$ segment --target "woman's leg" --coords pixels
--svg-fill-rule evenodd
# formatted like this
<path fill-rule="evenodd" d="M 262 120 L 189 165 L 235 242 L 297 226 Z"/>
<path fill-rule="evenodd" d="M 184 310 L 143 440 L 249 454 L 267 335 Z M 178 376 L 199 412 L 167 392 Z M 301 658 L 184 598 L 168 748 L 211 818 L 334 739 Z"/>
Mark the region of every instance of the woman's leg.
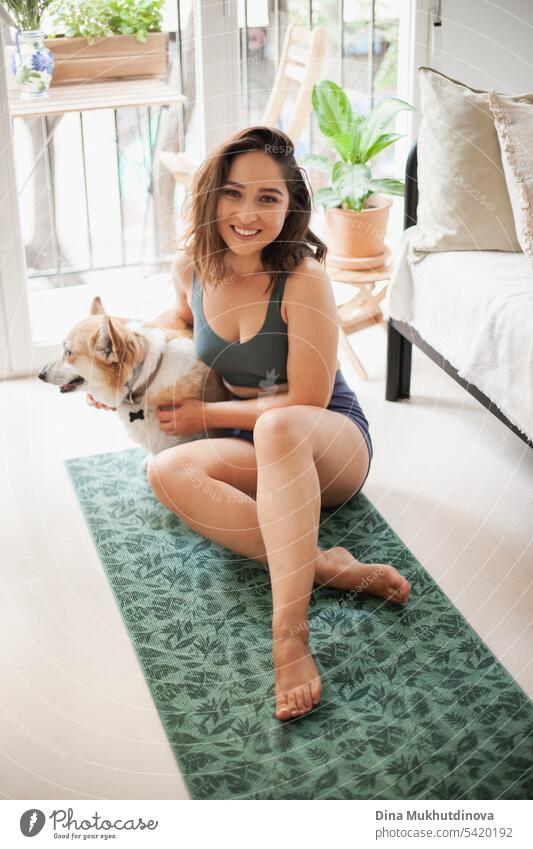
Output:
<path fill-rule="evenodd" d="M 307 428 L 302 431 L 297 417 L 287 408 L 269 410 L 258 419 L 254 432 L 258 471 L 257 492 L 257 513 L 268 557 L 273 599 L 272 625 L 274 662 L 276 683 L 276 715 L 278 719 L 285 719 L 308 712 L 320 699 L 321 686 L 320 677 L 309 648 L 308 606 L 315 574 L 321 499 L 320 483 L 314 457 L 313 441 Z"/>
<path fill-rule="evenodd" d="M 194 531 L 246 557 L 267 565 L 268 559 L 257 515 L 257 507 L 254 498 L 257 488 L 257 465 L 254 445 L 245 440 L 232 437 L 199 440 L 164 450 L 151 460 L 147 470 L 150 483 L 157 499 L 177 515 Z M 369 580 L 368 572 L 371 568 L 375 579 L 377 564 L 362 564 L 344 548 L 336 547 L 327 551 L 316 550 L 315 583 L 347 590 L 370 591 L 384 596 L 380 581 Z M 343 481 L 333 480 L 328 458 L 317 462 L 322 494 L 322 506 L 334 506 L 341 503 L 347 495 Z M 354 446 L 354 452 L 365 452 L 366 446 L 362 435 L 357 431 L 358 444 Z M 354 491 L 360 488 L 366 475 L 366 468 L 354 482 Z M 391 587 L 391 600 L 398 601 Z"/>
<path fill-rule="evenodd" d="M 277 698 L 276 715 L 280 720 L 305 713 L 318 701 L 320 694 L 320 678 L 310 652 L 307 615 L 312 583 L 323 557 L 316 555 L 321 504 L 340 504 L 357 492 L 367 473 L 369 459 L 367 444 L 355 423 L 342 414 L 314 406 L 300 405 L 267 410 L 257 421 L 254 432 L 258 472 L 257 493 L 257 513 L 268 557 L 273 599 L 273 642 Z M 342 555 L 333 565 L 340 572 L 345 565 L 349 571 L 343 576 L 355 582 L 366 581 L 372 592 L 402 602 L 407 599 L 409 585 L 393 567 L 380 564 L 364 566 L 341 549 L 351 562 L 343 561 Z"/>
<path fill-rule="evenodd" d="M 222 437 L 210 439 L 202 439 L 164 450 L 151 459 L 146 472 L 156 498 L 175 513 L 195 532 L 246 557 L 267 564 L 267 558 L 263 540 L 257 517 L 256 503 L 254 499 L 257 483 L 257 471 L 255 450 L 253 444 L 245 440 L 232 437 Z"/>
<path fill-rule="evenodd" d="M 334 506 L 343 502 L 359 489 L 366 475 L 368 463 L 366 444 L 357 426 L 341 414 L 315 407 L 300 406 L 268 411 L 269 416 L 253 434 L 259 438 L 256 447 L 244 440 L 229 438 L 197 441 L 163 451 L 152 460 L 147 472 L 156 497 L 183 519 L 193 530 L 248 557 L 264 562 L 275 561 L 274 572 L 279 571 L 288 544 L 283 535 L 289 534 L 290 560 L 301 565 L 291 570 L 304 577 L 304 584 L 308 588 L 309 539 L 313 537 L 306 526 L 310 491 L 303 485 L 304 505 L 298 499 L 299 482 L 303 475 L 311 483 L 308 467 L 310 444 L 324 506 Z M 409 585 L 394 568 L 385 564 L 361 564 L 346 549 L 338 548 L 323 552 L 316 548 L 311 560 L 316 581 L 345 589 L 365 590 L 400 603 L 407 599 Z M 306 453 L 299 451 L 299 465 L 294 466 L 292 497 L 296 499 L 288 513 L 295 513 L 295 521 L 303 526 L 302 547 L 298 543 L 299 533 L 294 533 L 287 521 L 278 542 L 274 539 L 280 516 L 287 516 L 275 494 L 276 488 L 285 486 L 283 464 L 277 456 L 294 454 L 294 441 L 307 444 Z M 285 718 L 286 691 L 292 689 L 290 714 L 304 713 L 309 703 L 309 681 L 300 689 L 297 680 L 304 665 L 299 659 L 283 664 L 278 650 L 277 671 L 285 667 L 285 675 L 278 674 L 278 717 Z M 257 478 L 256 450 L 259 444 L 263 471 L 266 512 L 259 523 L 256 502 L 246 494 L 256 492 Z M 301 641 L 287 639 L 277 644 L 280 649 L 300 648 L 306 624 L 289 623 Z M 273 442 L 277 447 L 273 457 L 268 455 L 271 430 L 277 433 Z M 311 501 L 312 515 L 318 529 L 315 488 Z M 292 584 L 282 576 L 273 580 L 282 589 Z M 270 526 L 273 531 L 274 546 L 264 540 Z M 299 616 L 303 611 L 296 605 L 291 611 Z M 269 518 L 268 501 L 272 502 L 273 518 Z"/>

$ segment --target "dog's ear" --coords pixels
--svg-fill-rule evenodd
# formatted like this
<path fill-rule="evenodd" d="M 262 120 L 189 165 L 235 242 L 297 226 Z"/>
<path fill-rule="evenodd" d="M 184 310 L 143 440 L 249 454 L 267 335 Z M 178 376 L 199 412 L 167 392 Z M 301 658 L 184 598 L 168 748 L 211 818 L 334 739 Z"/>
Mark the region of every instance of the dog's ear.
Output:
<path fill-rule="evenodd" d="M 120 334 L 114 326 L 111 318 L 107 314 L 103 314 L 95 345 L 95 350 L 109 363 L 116 363 L 120 361 L 121 343 L 121 339 Z"/>
<path fill-rule="evenodd" d="M 95 296 L 91 304 L 90 313 L 91 316 L 95 315 L 105 314 L 106 312 L 104 307 L 99 296 Z"/>

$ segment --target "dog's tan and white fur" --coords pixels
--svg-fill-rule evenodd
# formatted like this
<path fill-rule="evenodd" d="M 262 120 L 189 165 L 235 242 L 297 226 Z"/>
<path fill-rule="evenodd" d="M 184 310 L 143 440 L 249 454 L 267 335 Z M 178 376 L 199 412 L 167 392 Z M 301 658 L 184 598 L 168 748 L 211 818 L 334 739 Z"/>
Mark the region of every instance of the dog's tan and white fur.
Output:
<path fill-rule="evenodd" d="M 62 393 L 80 389 L 91 393 L 96 401 L 115 408 L 132 439 L 141 444 L 150 455 L 177 444 L 216 435 L 210 430 L 183 436 L 171 436 L 161 431 L 156 411 L 157 406 L 171 405 L 189 397 L 210 402 L 228 399 L 228 393 L 217 373 L 197 358 L 191 331 L 183 321 L 182 329 L 171 330 L 150 322 L 124 319 L 107 315 L 99 297 L 95 297 L 92 303 L 89 317 L 74 326 L 63 343 L 63 357 L 45 366 L 39 374 L 40 379 L 61 387 Z"/>

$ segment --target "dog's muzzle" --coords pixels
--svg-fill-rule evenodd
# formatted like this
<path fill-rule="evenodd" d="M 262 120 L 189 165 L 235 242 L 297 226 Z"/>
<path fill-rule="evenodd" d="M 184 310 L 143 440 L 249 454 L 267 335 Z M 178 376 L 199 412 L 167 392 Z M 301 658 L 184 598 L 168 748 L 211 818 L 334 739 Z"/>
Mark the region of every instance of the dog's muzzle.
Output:
<path fill-rule="evenodd" d="M 55 364 L 49 364 L 42 369 L 38 375 L 39 379 L 60 387 L 60 392 L 64 393 L 73 391 L 83 384 L 86 380 L 81 376 L 72 371 L 69 371 Z"/>
<path fill-rule="evenodd" d="M 60 385 L 60 392 L 65 393 L 63 392 L 68 392 L 73 391 L 79 386 L 85 382 L 84 378 L 80 376 L 76 376 L 76 377 L 64 384 Z"/>

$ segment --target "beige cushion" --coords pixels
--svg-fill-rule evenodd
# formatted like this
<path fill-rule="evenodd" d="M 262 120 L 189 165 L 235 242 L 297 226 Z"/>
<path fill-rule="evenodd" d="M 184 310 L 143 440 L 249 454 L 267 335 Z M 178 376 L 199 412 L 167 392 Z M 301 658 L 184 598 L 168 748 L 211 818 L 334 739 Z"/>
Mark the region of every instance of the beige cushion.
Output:
<path fill-rule="evenodd" d="M 489 102 L 498 135 L 501 150 L 504 173 L 511 202 L 518 240 L 523 251 L 533 261 L 533 104 L 526 100 L 516 100 L 491 91 L 489 95 Z"/>
<path fill-rule="evenodd" d="M 417 216 L 418 224 L 411 243 L 411 261 L 421 258 L 425 252 L 467 250 L 520 251 L 515 227 L 513 213 L 504 175 L 498 138 L 489 103 L 488 92 L 473 89 L 431 68 L 419 67 L 418 72 L 421 99 L 422 117 L 418 142 L 418 172 L 419 200 Z M 531 102 L 533 95 L 522 95 Z"/>

